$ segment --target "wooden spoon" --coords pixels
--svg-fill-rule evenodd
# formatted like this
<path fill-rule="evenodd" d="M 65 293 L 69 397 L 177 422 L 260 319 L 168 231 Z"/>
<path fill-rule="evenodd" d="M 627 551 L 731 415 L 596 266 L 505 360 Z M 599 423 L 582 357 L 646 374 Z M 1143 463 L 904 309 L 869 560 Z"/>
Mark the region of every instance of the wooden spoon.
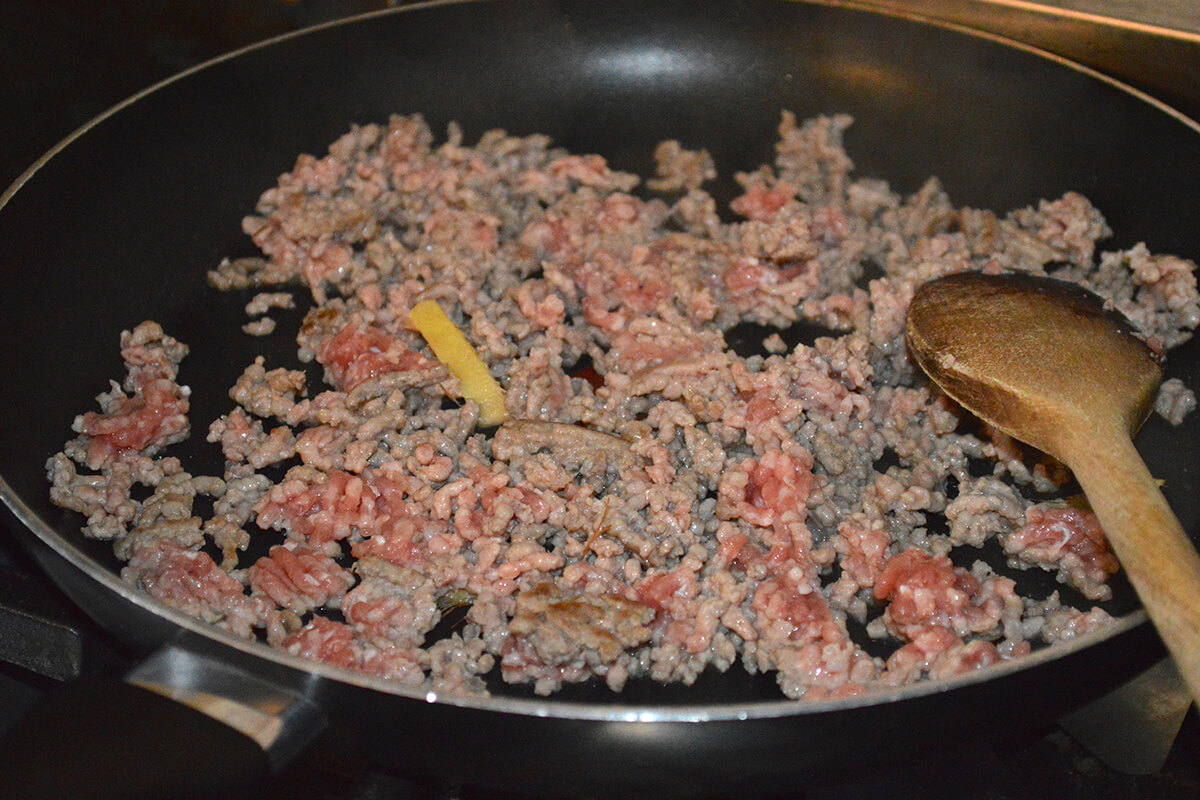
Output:
<path fill-rule="evenodd" d="M 1118 315 L 1106 311 L 1100 298 L 1073 284 L 1029 275 L 960 273 L 926 283 L 917 290 L 907 314 L 906 339 L 915 361 L 952 398 L 992 426 L 1057 458 L 1070 468 L 1083 489 L 1129 579 L 1180 670 L 1194 700 L 1200 701 L 1200 558 L 1130 440 L 1152 408 L 1161 376 L 1158 358 Z"/>

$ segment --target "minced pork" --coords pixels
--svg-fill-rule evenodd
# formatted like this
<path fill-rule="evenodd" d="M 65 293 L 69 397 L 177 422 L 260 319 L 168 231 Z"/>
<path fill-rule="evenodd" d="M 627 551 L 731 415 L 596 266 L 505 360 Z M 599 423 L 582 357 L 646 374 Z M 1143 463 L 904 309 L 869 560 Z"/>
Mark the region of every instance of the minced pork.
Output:
<path fill-rule="evenodd" d="M 270 336 L 273 309 L 308 305 L 294 364 L 250 363 L 230 391 L 230 409 L 199 432 L 225 455 L 223 475 L 191 475 L 171 447 L 189 435 L 189 389 L 176 381 L 188 348 L 152 321 L 120 336 L 128 374 L 73 423 L 77 435 L 48 464 L 53 502 L 84 515 L 86 535 L 112 541 L 127 580 L 164 603 L 226 630 L 310 659 L 442 692 L 484 695 L 496 675 L 548 695 L 567 683 L 600 679 L 617 691 L 631 678 L 691 682 L 705 669 L 774 672 L 785 696 L 806 699 L 838 697 L 980 669 L 1112 622 L 1100 605 L 1119 566 L 1087 505 L 1052 499 L 1070 479 L 1064 469 L 975 422 L 913 370 L 902 339 L 906 306 L 921 281 L 964 270 L 1046 273 L 1084 284 L 1109 300 L 1161 351 L 1188 340 L 1200 319 L 1194 263 L 1137 246 L 1121 253 L 1097 250 L 1110 231 L 1100 212 L 1075 192 L 1005 214 L 955 206 L 935 178 L 905 198 L 878 179 L 856 177 L 841 141 L 851 119 L 832 115 L 801 123 L 784 113 L 774 163 L 736 176 L 742 193 L 724 210 L 701 188 L 717 174 L 709 154 L 667 141 L 656 150 L 658 170 L 641 191 L 639 177 L 610 169 L 602 156 L 566 153 L 544 137 L 491 132 L 469 146 L 454 125 L 440 144 L 419 115 L 355 127 L 320 157 L 305 155 L 264 194 L 243 227 L 263 255 L 222 262 L 209 275 L 214 287 L 255 291 L 245 332 Z M 434 299 L 459 326 L 505 391 L 509 420 L 494 430 L 480 427 L 477 406 L 409 324 L 409 310 L 422 299 Z M 1081 602 L 1021 595 L 1000 568 L 1050 570 Z M 1175 422 L 1196 405 L 1190 389 L 1171 380 L 1157 408 Z M 757 353 L 737 352 L 726 339 L 750 322 L 764 327 Z M 783 337 L 799 321 L 828 332 L 797 344 Z M 994 568 L 972 554 L 990 544 L 1010 560 Z M 432 636 L 440 620 L 457 609 L 462 624 Z M 310 385 L 302 363 L 316 361 L 325 384 Z M 211 498 L 212 514 L 193 513 L 197 496 Z"/>

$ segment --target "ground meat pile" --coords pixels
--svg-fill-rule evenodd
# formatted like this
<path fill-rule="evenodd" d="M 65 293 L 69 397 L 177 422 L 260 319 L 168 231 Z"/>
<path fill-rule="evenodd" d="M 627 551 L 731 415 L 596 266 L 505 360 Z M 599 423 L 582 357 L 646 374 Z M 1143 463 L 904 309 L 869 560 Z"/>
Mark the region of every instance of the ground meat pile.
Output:
<path fill-rule="evenodd" d="M 856 177 L 842 141 L 851 119 L 832 115 L 803 123 L 784 113 L 774 162 L 736 177 L 742 192 L 724 209 L 703 188 L 717 173 L 709 154 L 670 141 L 657 148 L 658 173 L 644 184 L 595 155 L 568 154 L 541 136 L 516 137 L 494 130 L 469 146 L 454 125 L 440 145 L 420 115 L 353 128 L 320 157 L 305 155 L 262 198 L 243 226 L 263 255 L 222 262 L 209 276 L 217 289 L 251 291 L 246 335 L 271 335 L 275 309 L 308 308 L 292 363 L 250 362 L 229 393 L 229 411 L 199 431 L 225 455 L 223 475 L 192 475 L 171 448 L 189 433 L 189 389 L 176 381 L 188 348 L 151 321 L 120 337 L 128 374 L 73 424 L 77 435 L 48 465 L 53 501 L 86 517 L 86 534 L 113 542 L 127 580 L 164 603 L 230 631 L 300 656 L 443 693 L 486 694 L 499 678 L 548 695 L 569 682 L 601 680 L 617 691 L 631 678 L 690 683 L 706 669 L 770 672 L 791 699 L 841 697 L 986 667 L 1112 622 L 1101 606 L 1119 566 L 1087 504 L 1057 497 L 1070 478 L 1063 469 L 971 419 L 913 370 L 902 339 L 906 306 L 921 281 L 964 270 L 1045 273 L 1084 284 L 1109 300 L 1161 351 L 1187 340 L 1200 321 L 1194 264 L 1146 249 L 1102 253 L 1109 226 L 1089 201 L 1074 192 L 1005 214 L 955 206 L 935 178 L 907 197 L 877 179 Z M 413 305 L 434 299 L 465 334 L 504 390 L 509 420 L 491 430 L 478 424 L 479 409 L 408 321 Z M 1048 570 L 1066 588 L 1035 598 L 1017 593 L 1019 570 Z M 1159 413 L 1177 420 L 1196 404 L 1190 389 L 1174 381 L 1160 398 Z M 731 349 L 732 332 L 762 325 L 758 352 Z M 788 339 L 798 322 L 824 331 L 806 342 Z M 989 546 L 1002 555 L 994 567 L 980 556 Z"/>

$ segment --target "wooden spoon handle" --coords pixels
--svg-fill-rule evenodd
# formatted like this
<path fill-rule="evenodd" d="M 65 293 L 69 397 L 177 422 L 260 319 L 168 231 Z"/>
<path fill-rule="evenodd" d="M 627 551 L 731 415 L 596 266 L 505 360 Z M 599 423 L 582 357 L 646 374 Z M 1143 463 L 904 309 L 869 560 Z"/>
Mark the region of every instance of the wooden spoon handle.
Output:
<path fill-rule="evenodd" d="M 1077 449 L 1068 462 L 1097 515 L 1113 549 L 1190 690 L 1193 700 L 1200 703 L 1200 555 L 1170 508 L 1130 439 L 1125 434 L 1114 434 L 1111 442 L 1094 439 Z"/>

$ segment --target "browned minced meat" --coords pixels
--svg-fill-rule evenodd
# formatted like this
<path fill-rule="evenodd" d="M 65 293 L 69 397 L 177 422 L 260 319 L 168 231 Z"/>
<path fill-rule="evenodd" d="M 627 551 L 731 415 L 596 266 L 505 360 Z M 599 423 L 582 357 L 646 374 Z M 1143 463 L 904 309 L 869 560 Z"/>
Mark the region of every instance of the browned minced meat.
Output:
<path fill-rule="evenodd" d="M 655 610 L 646 604 L 614 595 L 570 591 L 550 583 L 538 583 L 517 594 L 514 615 L 509 627 L 510 636 L 500 662 L 505 678 L 517 682 L 534 680 L 555 687 L 563 680 L 580 680 L 595 674 L 605 675 L 610 685 L 619 689 L 623 683 L 629 652 L 650 639 Z"/>
<path fill-rule="evenodd" d="M 1180 378 L 1170 378 L 1162 382 L 1154 410 L 1165 419 L 1176 425 L 1181 424 L 1185 416 L 1196 408 L 1197 400 L 1195 393 L 1185 385 Z"/>
<path fill-rule="evenodd" d="M 438 692 L 484 694 L 489 671 L 549 694 L 568 681 L 602 680 L 617 691 L 631 678 L 691 683 L 706 669 L 771 671 L 790 698 L 834 698 L 977 670 L 1112 623 L 1104 608 L 1019 595 L 1008 569 L 1043 568 L 1099 601 L 1117 565 L 1094 518 L 1077 509 L 1028 499 L 1061 486 L 1069 475 L 995 431 L 965 424 L 960 410 L 913 370 L 903 344 L 904 314 L 915 289 L 924 280 L 964 270 L 1044 272 L 1088 285 L 1127 315 L 1152 345 L 1166 350 L 1188 339 L 1200 321 L 1194 264 L 1138 246 L 1116 253 L 1100 249 L 1110 230 L 1100 211 L 1074 192 L 1004 214 L 957 207 L 935 178 L 905 197 L 877 178 L 857 178 L 841 140 L 852 120 L 834 115 L 802 123 L 784 113 L 774 162 L 733 176 L 743 191 L 724 210 L 703 187 L 717 172 L 709 153 L 671 141 L 656 149 L 657 173 L 645 185 L 593 155 L 567 153 L 544 138 L 491 131 L 469 146 L 455 126 L 441 144 L 418 115 L 353 128 L 322 156 L 305 155 L 265 193 L 243 227 L 263 254 L 216 265 L 213 286 L 256 290 L 248 314 L 310 302 L 291 363 L 252 361 L 231 388 L 229 412 L 201 423 L 226 460 L 222 476 L 195 476 L 169 449 L 187 433 L 188 390 L 175 381 L 185 347 L 148 322 L 120 338 L 129 374 L 74 424 L 78 436 L 48 462 L 53 502 L 84 516 L 87 535 L 112 541 L 128 579 L 167 605 L 299 656 Z M 494 431 L 479 428 L 477 407 L 409 324 L 409 310 L 424 299 L 436 300 L 466 335 L 505 390 L 510 420 Z M 758 356 L 742 357 L 727 347 L 726 331 L 741 321 L 783 327 L 800 320 L 838 331 L 792 348 L 772 334 Z M 1189 388 L 1171 380 L 1159 400 L 1160 414 L 1176 422 L 1196 404 Z M 1012 562 L 988 566 L 973 556 L 995 538 Z M 313 385 L 303 364 L 316 361 L 326 380 Z M 448 636 L 438 623 L 464 605 Z M 270 333 L 266 317 L 247 332 Z"/>

